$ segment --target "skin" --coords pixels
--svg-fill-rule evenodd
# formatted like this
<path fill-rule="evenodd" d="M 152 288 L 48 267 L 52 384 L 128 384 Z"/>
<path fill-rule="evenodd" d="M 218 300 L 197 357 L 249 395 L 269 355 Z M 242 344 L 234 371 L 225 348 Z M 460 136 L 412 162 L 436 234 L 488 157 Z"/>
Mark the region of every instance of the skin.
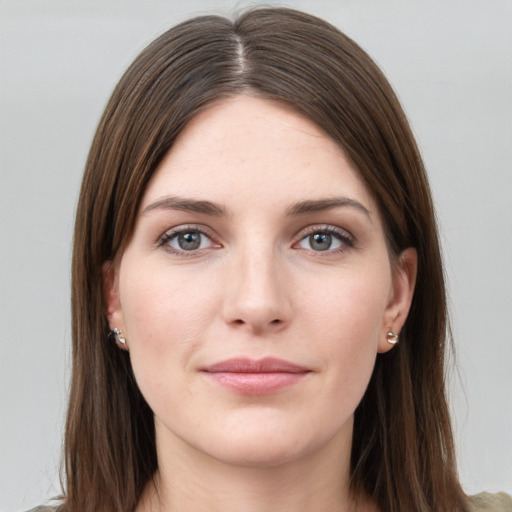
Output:
<path fill-rule="evenodd" d="M 348 489 L 350 451 L 354 411 L 366 390 L 377 354 L 391 349 L 385 333 L 400 331 L 410 307 L 416 272 L 416 254 L 412 248 L 391 259 L 376 203 L 341 148 L 311 121 L 282 103 L 238 95 L 215 104 L 196 116 L 185 128 L 153 176 L 143 198 L 134 232 L 116 268 L 105 263 L 105 282 L 110 326 L 123 330 L 138 385 L 155 415 L 159 471 L 144 493 L 137 510 L 308 511 L 352 510 L 354 504 Z M 207 378 L 201 368 L 236 356 L 257 359 L 269 356 L 287 360 L 309 370 L 303 379 L 284 389 L 256 396 L 236 392 Z M 349 203 L 301 213 L 297 203 L 331 199 L 348 197 Z M 190 200 L 213 202 L 219 211 L 190 211 Z M 198 250 L 182 244 L 191 235 L 201 240 Z M 372 510 L 371 504 L 361 501 L 361 509 Z M 314 233 L 322 242 L 315 246 Z"/>

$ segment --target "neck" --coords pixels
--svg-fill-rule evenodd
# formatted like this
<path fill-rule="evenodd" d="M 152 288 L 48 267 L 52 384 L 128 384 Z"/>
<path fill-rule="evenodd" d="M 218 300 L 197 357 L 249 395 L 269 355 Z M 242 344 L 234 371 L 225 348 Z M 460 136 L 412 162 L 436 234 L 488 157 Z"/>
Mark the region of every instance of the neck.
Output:
<path fill-rule="evenodd" d="M 158 443 L 159 467 L 154 479 L 147 485 L 136 512 L 197 512 L 207 510 L 213 512 L 258 512 L 272 510 L 283 512 L 352 512 L 372 509 L 362 502 L 356 504 L 349 490 L 351 437 L 341 441 L 335 439 L 316 450 L 299 458 L 269 465 L 236 465 L 217 460 L 187 445 L 177 448 L 175 441 L 171 450 L 168 442 Z"/>

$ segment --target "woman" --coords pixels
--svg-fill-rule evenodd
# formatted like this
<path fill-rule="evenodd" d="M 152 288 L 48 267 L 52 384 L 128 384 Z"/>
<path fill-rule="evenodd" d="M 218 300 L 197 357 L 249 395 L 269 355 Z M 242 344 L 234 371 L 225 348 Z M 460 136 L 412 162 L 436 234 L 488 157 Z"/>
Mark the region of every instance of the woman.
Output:
<path fill-rule="evenodd" d="M 59 511 L 256 510 L 466 511 L 472 509 L 458 482 L 444 384 L 444 359 L 447 324 L 444 281 L 432 203 L 422 162 L 404 114 L 390 86 L 373 62 L 354 42 L 323 21 L 290 9 L 259 9 L 241 16 L 234 23 L 219 17 L 195 18 L 170 30 L 147 47 L 122 77 L 105 111 L 90 151 L 77 212 L 73 266 L 73 372 L 66 432 L 66 492 Z"/>

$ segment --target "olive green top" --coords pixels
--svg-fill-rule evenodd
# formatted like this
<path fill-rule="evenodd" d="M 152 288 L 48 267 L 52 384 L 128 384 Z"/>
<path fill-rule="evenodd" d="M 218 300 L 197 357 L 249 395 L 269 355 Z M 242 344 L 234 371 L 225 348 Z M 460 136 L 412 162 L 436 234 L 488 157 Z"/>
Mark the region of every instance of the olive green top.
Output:
<path fill-rule="evenodd" d="M 492 494 L 485 492 L 469 497 L 470 501 L 473 506 L 473 512 L 512 512 L 512 497 L 505 493 Z"/>
<path fill-rule="evenodd" d="M 512 497 L 503 492 L 495 494 L 485 492 L 474 496 L 470 496 L 469 499 L 472 506 L 472 512 L 512 512 Z M 43 506 L 39 506 L 27 512 L 54 512 L 57 507 Z"/>

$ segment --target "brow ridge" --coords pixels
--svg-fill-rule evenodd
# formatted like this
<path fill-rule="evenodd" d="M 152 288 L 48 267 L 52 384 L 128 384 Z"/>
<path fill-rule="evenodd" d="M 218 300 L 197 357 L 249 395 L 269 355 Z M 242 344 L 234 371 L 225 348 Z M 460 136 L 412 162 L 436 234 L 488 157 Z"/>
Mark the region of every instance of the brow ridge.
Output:
<path fill-rule="evenodd" d="M 287 209 L 286 214 L 290 216 L 294 216 L 305 215 L 319 212 L 339 207 L 348 207 L 353 208 L 365 214 L 371 221 L 372 217 L 370 212 L 363 204 L 356 200 L 346 197 L 332 197 L 334 198 L 329 198 L 314 200 L 307 200 L 299 202 Z"/>
<path fill-rule="evenodd" d="M 167 209 L 187 211 L 215 216 L 227 216 L 227 211 L 224 206 L 205 200 L 199 200 L 188 198 L 184 198 L 173 196 L 169 196 L 156 201 L 145 208 L 142 213 L 144 215 L 156 209 Z M 356 200 L 343 196 L 337 197 L 300 201 L 288 208 L 285 212 L 287 216 L 294 216 L 307 215 L 339 207 L 346 207 L 353 208 L 363 213 L 372 221 L 372 217 L 370 212 L 363 204 Z"/>
<path fill-rule="evenodd" d="M 226 216 L 228 211 L 222 206 L 206 200 L 198 200 L 186 198 L 181 198 L 173 196 L 169 196 L 156 201 L 145 208 L 142 213 L 143 215 L 157 209 L 165 209 L 180 210 L 216 216 Z"/>

